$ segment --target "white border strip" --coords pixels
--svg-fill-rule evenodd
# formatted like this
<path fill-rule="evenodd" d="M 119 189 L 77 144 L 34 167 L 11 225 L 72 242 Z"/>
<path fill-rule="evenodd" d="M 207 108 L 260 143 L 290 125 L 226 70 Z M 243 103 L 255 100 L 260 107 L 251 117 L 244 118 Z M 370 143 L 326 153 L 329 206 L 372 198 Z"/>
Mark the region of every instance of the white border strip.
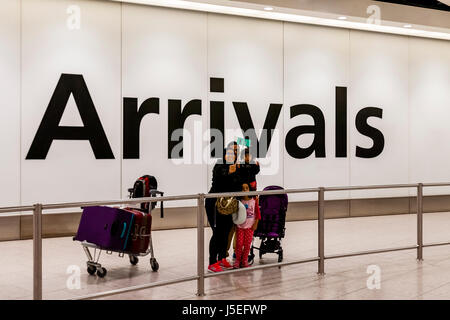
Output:
<path fill-rule="evenodd" d="M 194 2 L 186 0 L 111 0 L 113 1 L 173 8 L 189 10 L 233 15 L 258 18 L 281 21 L 310 24 L 333 27 L 352 29 L 377 32 L 437 39 L 450 40 L 450 33 L 440 32 L 410 28 L 382 25 L 371 24 L 346 20 L 331 19 L 325 18 L 278 12 L 274 11 L 264 11 L 262 5 L 261 10 L 246 8 L 198 2 Z"/>

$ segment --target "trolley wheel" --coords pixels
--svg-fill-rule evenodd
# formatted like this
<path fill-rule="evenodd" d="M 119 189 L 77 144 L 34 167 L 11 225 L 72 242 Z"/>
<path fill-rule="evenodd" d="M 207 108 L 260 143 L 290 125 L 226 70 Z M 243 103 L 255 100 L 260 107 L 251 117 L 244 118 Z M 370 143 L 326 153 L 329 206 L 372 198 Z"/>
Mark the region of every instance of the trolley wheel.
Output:
<path fill-rule="evenodd" d="M 278 254 L 278 261 L 279 263 L 283 261 L 283 250 L 280 250 Z"/>
<path fill-rule="evenodd" d="M 100 267 L 97 271 L 97 276 L 101 278 L 104 278 L 106 276 L 107 272 L 107 271 L 103 266 L 101 269 Z"/>
<path fill-rule="evenodd" d="M 155 258 L 151 258 L 150 261 L 150 263 L 152 270 L 156 272 L 157 270 L 158 272 L 159 266 L 159 265 Z"/>
<path fill-rule="evenodd" d="M 139 261 L 138 257 L 134 256 L 130 256 L 129 259 L 130 259 L 130 263 L 133 265 L 137 265 Z"/>
<path fill-rule="evenodd" d="M 95 266 L 88 266 L 87 269 L 88 274 L 90 275 L 94 275 L 96 273 L 97 269 Z"/>

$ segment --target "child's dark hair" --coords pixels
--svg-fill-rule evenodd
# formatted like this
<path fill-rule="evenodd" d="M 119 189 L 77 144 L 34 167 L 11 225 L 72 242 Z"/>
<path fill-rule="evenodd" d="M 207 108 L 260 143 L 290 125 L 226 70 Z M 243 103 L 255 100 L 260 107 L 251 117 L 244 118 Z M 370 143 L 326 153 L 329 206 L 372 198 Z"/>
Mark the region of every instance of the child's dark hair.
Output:
<path fill-rule="evenodd" d="M 233 142 L 228 143 L 227 148 L 228 149 L 233 148 L 238 145 L 236 141 L 231 141 Z"/>

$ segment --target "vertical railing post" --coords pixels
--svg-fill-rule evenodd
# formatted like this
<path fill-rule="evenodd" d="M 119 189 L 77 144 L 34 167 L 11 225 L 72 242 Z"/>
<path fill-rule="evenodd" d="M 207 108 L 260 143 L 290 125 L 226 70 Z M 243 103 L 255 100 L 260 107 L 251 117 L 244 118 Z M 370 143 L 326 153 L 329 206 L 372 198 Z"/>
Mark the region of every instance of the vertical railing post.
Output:
<path fill-rule="evenodd" d="M 423 184 L 419 183 L 417 187 L 417 260 L 422 262 L 423 258 Z"/>
<path fill-rule="evenodd" d="M 324 193 L 325 191 L 323 187 L 319 187 L 318 198 L 318 255 L 319 259 L 318 264 L 318 274 L 320 275 L 324 275 L 325 273 L 325 267 L 324 263 L 325 261 L 324 244 L 324 204 L 325 206 L 324 199 Z"/>
<path fill-rule="evenodd" d="M 197 206 L 197 246 L 198 244 L 197 251 L 197 273 L 198 277 L 197 284 L 197 296 L 205 296 L 204 279 L 205 281 L 204 274 L 204 202 L 205 200 L 203 192 L 202 194 L 199 194 Z"/>
<path fill-rule="evenodd" d="M 42 204 L 35 204 L 33 212 L 33 300 L 42 300 Z"/>

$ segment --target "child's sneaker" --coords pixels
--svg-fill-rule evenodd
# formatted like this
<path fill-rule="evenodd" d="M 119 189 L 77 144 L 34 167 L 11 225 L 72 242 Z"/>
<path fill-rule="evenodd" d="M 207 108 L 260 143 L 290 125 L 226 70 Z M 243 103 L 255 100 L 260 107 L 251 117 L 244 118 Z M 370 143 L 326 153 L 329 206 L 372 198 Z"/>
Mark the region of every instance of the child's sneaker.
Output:
<path fill-rule="evenodd" d="M 226 258 L 225 258 L 220 261 L 219 262 L 220 267 L 222 268 L 229 269 L 230 269 L 234 267 L 228 262 Z"/>
<path fill-rule="evenodd" d="M 223 270 L 219 264 L 219 262 L 215 262 L 217 263 L 208 266 L 208 271 L 211 272 L 219 272 L 223 271 Z"/>

